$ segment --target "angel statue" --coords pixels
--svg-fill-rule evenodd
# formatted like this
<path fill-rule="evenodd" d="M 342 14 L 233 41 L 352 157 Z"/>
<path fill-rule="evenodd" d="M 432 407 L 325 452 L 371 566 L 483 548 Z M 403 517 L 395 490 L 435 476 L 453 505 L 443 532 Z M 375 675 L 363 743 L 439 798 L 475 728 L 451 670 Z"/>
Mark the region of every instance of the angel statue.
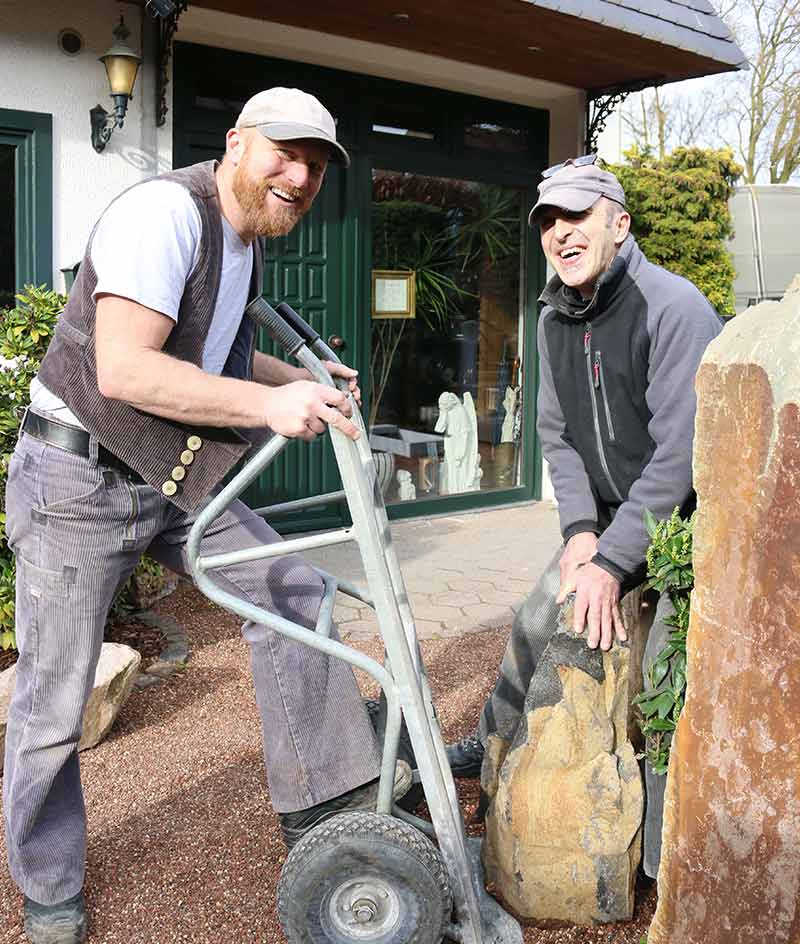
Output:
<path fill-rule="evenodd" d="M 444 458 L 440 490 L 444 494 L 452 494 L 479 489 L 482 473 L 478 448 L 477 417 L 472 397 L 469 392 L 464 393 L 463 404 L 455 393 L 445 392 L 439 396 L 439 417 L 435 427 L 435 431 L 444 435 Z"/>
<path fill-rule="evenodd" d="M 411 473 L 407 470 L 397 470 L 396 477 L 398 488 L 398 496 L 401 501 L 408 501 L 416 499 L 416 488 L 412 479 Z"/>

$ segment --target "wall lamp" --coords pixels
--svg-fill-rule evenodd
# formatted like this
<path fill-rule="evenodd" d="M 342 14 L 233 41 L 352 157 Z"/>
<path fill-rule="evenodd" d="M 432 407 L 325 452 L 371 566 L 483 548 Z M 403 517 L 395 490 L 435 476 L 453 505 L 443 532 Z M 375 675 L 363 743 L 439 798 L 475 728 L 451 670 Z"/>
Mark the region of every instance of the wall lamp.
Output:
<path fill-rule="evenodd" d="M 129 101 L 131 97 L 141 59 L 126 41 L 131 32 L 124 24 L 123 16 L 120 16 L 120 22 L 112 32 L 116 41 L 99 60 L 104 63 L 114 106 L 113 114 L 109 113 L 99 104 L 90 110 L 91 138 L 92 145 L 96 152 L 102 152 L 109 140 L 114 129 L 123 125 Z"/>

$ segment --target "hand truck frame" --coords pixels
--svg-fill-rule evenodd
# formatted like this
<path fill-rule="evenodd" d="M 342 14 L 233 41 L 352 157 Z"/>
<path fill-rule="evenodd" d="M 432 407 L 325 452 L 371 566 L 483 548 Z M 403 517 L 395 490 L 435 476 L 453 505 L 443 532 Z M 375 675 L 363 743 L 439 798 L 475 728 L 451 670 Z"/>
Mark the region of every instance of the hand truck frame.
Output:
<path fill-rule="evenodd" d="M 419 647 L 412 612 L 391 537 L 389 524 L 364 421 L 351 395 L 352 419 L 362 433 L 357 442 L 330 426 L 331 439 L 343 485 L 341 491 L 257 509 L 261 516 L 346 500 L 352 521 L 350 528 L 291 539 L 277 544 L 203 557 L 199 552 L 204 531 L 274 460 L 290 440 L 274 434 L 226 486 L 200 512 L 189 534 L 187 551 L 195 584 L 208 598 L 236 614 L 362 669 L 377 681 L 385 694 L 387 714 L 376 813 L 357 816 L 357 825 L 376 823 L 382 847 L 391 847 L 398 832 L 412 832 L 410 840 L 415 850 L 422 841 L 429 859 L 442 862 L 453 903 L 453 915 L 445 914 L 440 927 L 429 932 L 413 927 L 402 930 L 404 898 L 392 884 L 391 869 L 378 866 L 362 875 L 333 875 L 330 888 L 319 894 L 323 938 L 312 938 L 334 942 L 376 942 L 434 944 L 443 936 L 463 944 L 522 944 L 521 927 L 485 892 L 479 854 L 480 840 L 467 838 Z M 358 544 L 366 577 L 366 587 L 320 570 L 324 591 L 315 630 L 308 629 L 237 598 L 214 583 L 209 574 L 217 568 L 345 543 Z M 268 332 L 290 357 L 294 357 L 320 383 L 347 391 L 347 381 L 333 379 L 321 360 L 340 362 L 336 354 L 295 311 L 283 303 L 275 310 L 261 297 L 249 304 L 245 313 Z M 337 590 L 374 608 L 385 649 L 384 665 L 331 637 L 333 611 Z M 422 784 L 431 818 L 431 823 L 392 805 L 392 791 L 403 718 L 417 762 L 416 781 Z M 341 814 L 306 834 L 287 859 L 281 878 L 306 871 L 291 867 L 294 860 L 321 843 L 308 840 L 332 822 L 357 814 Z M 278 902 L 289 942 L 312 939 L 300 925 L 299 930 L 284 914 L 292 902 Z M 346 829 L 339 832 L 336 857 L 340 863 L 348 842 Z M 387 835 L 385 816 L 396 815 L 403 821 Z M 439 850 L 417 833 L 435 838 Z"/>

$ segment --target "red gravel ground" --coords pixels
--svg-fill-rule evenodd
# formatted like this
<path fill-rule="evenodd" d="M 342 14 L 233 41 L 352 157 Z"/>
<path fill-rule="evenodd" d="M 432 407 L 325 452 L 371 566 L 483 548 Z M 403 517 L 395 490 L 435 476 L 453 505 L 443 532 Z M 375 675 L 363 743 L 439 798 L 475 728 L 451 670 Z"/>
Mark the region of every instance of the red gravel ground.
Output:
<path fill-rule="evenodd" d="M 92 929 L 88 940 L 93 944 L 278 944 L 284 941 L 275 912 L 275 887 L 285 855 L 276 818 L 268 803 L 260 744 L 260 728 L 249 674 L 246 647 L 239 635 L 238 620 L 210 604 L 185 582 L 158 608 L 186 626 L 194 650 L 187 671 L 161 685 L 131 695 L 107 741 L 80 756 L 89 818 L 87 897 Z M 471 730 L 494 678 L 508 631 L 496 630 L 454 639 L 423 641 L 422 648 L 445 736 L 450 740 Z M 641 888 L 634 922 L 593 928 L 525 929 L 525 944 L 639 944 L 655 907 L 655 887 Z M 22 943 L 21 898 L 4 869 L 0 868 L 0 944 Z M 475 810 L 477 786 L 461 783 L 459 788 L 467 818 Z M 377 639 L 358 645 L 375 657 L 380 653 Z M 0 856 L 5 861 L 5 847 L 0 840 Z"/>

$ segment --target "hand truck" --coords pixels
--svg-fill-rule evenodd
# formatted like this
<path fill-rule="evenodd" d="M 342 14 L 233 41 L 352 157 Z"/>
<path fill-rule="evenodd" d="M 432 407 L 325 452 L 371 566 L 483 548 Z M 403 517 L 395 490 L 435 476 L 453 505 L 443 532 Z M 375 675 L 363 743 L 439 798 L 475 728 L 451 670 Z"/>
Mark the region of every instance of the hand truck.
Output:
<path fill-rule="evenodd" d="M 385 697 L 385 729 L 376 812 L 344 812 L 316 826 L 299 841 L 285 861 L 278 888 L 278 911 L 289 944 L 436 944 L 444 938 L 465 944 L 522 944 L 521 926 L 484 891 L 479 839 L 467 839 L 416 636 L 414 621 L 392 541 L 383 498 L 362 417 L 351 395 L 353 421 L 362 432 L 356 443 L 331 426 L 330 434 L 344 490 L 256 510 L 261 515 L 297 510 L 333 501 L 347 500 L 353 527 L 205 558 L 200 556 L 201 539 L 208 526 L 261 474 L 290 440 L 276 433 L 200 513 L 188 538 L 188 555 L 195 583 L 208 598 L 249 621 L 256 622 L 364 670 L 378 682 Z M 362 586 L 319 570 L 325 589 L 314 631 L 241 600 L 218 587 L 208 574 L 215 568 L 348 542 L 358 543 L 368 585 Z M 248 304 L 247 315 L 266 330 L 285 352 L 308 370 L 317 382 L 347 391 L 347 381 L 334 381 L 321 360 L 340 361 L 309 324 L 285 303 L 274 309 L 261 297 Z M 385 649 L 384 665 L 331 637 L 333 608 L 337 590 L 374 608 Z M 403 718 L 416 760 L 415 782 L 421 782 L 432 822 L 407 813 L 391 802 Z"/>

